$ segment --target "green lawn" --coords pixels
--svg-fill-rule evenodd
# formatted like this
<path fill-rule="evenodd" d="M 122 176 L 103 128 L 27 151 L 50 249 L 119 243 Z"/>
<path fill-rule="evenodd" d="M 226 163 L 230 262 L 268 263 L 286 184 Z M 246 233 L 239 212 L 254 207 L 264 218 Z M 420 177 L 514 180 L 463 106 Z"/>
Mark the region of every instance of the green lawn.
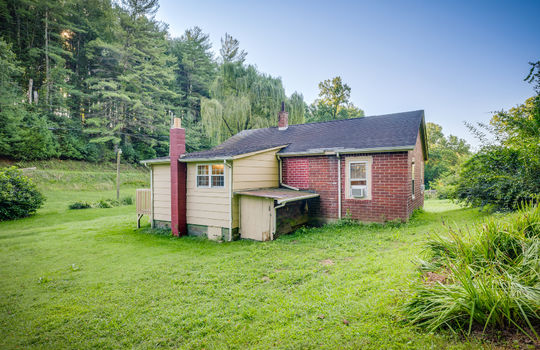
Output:
<path fill-rule="evenodd" d="M 190 237 L 178 239 L 151 233 L 147 227 L 136 231 L 134 205 L 107 209 L 67 210 L 67 205 L 74 200 L 93 201 L 102 198 L 112 198 L 114 191 L 48 191 L 46 206 L 34 217 L 0 224 L 0 348 L 113 348 L 126 347 L 149 348 L 162 347 L 185 348 L 361 348 L 460 349 L 482 347 L 477 340 L 466 341 L 447 334 L 429 334 L 404 324 L 399 310 L 408 296 L 407 291 L 415 272 L 413 260 L 422 250 L 422 243 L 429 232 L 441 230 L 441 220 L 467 225 L 480 220 L 484 214 L 440 201 L 427 201 L 425 212 L 418 215 L 408 224 L 397 227 L 374 227 L 334 226 L 305 230 L 265 243 L 243 241 L 220 243 Z M 135 194 L 133 188 L 123 193 Z"/>

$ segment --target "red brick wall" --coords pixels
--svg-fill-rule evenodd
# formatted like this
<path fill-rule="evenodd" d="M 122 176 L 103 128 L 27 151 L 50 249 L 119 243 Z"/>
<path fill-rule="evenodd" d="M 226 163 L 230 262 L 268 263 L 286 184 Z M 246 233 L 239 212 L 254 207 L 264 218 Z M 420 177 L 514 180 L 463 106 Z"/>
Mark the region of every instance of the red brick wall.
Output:
<path fill-rule="evenodd" d="M 372 222 L 380 222 L 388 220 L 407 220 L 414 208 L 423 205 L 423 194 L 420 196 L 420 187 L 423 182 L 422 171 L 423 162 L 420 146 L 420 150 L 405 152 L 341 155 L 342 206 L 341 211 L 342 217 L 349 215 L 354 219 Z M 305 157 L 283 158 L 283 183 L 303 189 L 312 190 L 320 194 L 320 209 L 312 213 L 325 219 L 338 219 L 338 213 L 337 156 L 306 156 Z M 367 156 L 372 157 L 371 180 L 371 199 L 367 200 L 353 199 L 346 199 L 346 157 L 360 157 Z M 411 198 L 411 162 L 413 153 L 415 157 L 417 177 L 417 193 L 414 203 Z"/>
<path fill-rule="evenodd" d="M 172 234 L 175 236 L 180 236 L 187 235 L 186 204 L 186 176 L 187 172 L 185 163 L 179 163 L 178 161 L 179 157 L 185 153 L 185 129 L 181 128 L 172 128 L 170 131 L 170 160 L 171 164 L 170 168 L 171 174 L 171 224 Z"/>
<path fill-rule="evenodd" d="M 309 189 L 309 163 L 308 159 L 304 158 L 287 158 L 287 162 L 288 166 L 283 166 L 282 171 L 282 175 L 283 183 L 287 184 L 291 186 L 296 187 L 300 189 Z"/>
<path fill-rule="evenodd" d="M 343 191 L 342 196 L 342 217 L 349 215 L 355 219 L 372 222 L 381 222 L 389 220 L 408 220 L 407 209 L 407 152 L 398 152 L 396 153 L 387 153 L 356 155 L 344 155 L 341 162 Z M 358 156 L 371 156 L 373 161 L 371 172 L 371 200 L 355 199 L 346 199 L 345 191 L 348 190 L 346 182 L 346 163 L 347 157 L 355 157 Z"/>

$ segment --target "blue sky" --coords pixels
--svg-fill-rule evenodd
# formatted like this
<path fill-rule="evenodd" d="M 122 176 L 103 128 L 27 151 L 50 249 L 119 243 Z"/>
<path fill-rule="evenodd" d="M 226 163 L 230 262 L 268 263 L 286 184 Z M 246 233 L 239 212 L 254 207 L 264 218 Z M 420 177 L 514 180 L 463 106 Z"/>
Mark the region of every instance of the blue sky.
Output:
<path fill-rule="evenodd" d="M 427 120 L 441 124 L 445 133 L 455 134 L 468 140 L 473 146 L 477 143 L 464 125 L 464 121 L 488 121 L 493 111 L 510 108 L 522 102 L 534 93 L 531 85 L 523 81 L 529 69 L 528 62 L 540 59 L 540 1 L 373 1 L 369 2 L 321 1 L 187 1 L 161 0 L 156 18 L 168 24 L 171 36 L 180 36 L 186 28 L 198 26 L 210 35 L 216 55 L 220 46 L 220 39 L 226 31 L 239 40 L 242 48 L 249 53 L 246 62 L 257 66 L 260 71 L 281 77 L 288 94 L 299 90 L 309 104 L 318 96 L 318 82 L 339 75 L 352 88 L 351 100 L 357 106 L 365 110 L 366 116 L 418 109 L 425 109 Z"/>

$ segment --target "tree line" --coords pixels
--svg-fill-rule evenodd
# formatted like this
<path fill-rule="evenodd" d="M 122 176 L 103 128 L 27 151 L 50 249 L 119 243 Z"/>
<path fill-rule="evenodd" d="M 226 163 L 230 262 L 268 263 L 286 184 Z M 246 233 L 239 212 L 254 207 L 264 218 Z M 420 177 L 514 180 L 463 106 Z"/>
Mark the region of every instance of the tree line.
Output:
<path fill-rule="evenodd" d="M 180 38 L 171 38 L 166 25 L 156 20 L 154 16 L 159 6 L 158 0 L 64 0 L 0 0 L 0 156 L 15 159 L 35 159 L 62 158 L 95 161 L 112 159 L 118 148 L 122 149 L 124 158 L 131 162 L 166 155 L 168 151 L 168 131 L 173 117 L 181 117 L 187 132 L 187 148 L 189 152 L 210 148 L 242 130 L 277 125 L 277 113 L 284 100 L 291 124 L 363 116 L 363 111 L 350 103 L 350 87 L 338 77 L 320 83 L 321 97 L 308 107 L 301 93 L 295 92 L 287 97 L 281 78 L 262 73 L 255 66 L 244 63 L 247 53 L 241 49 L 239 41 L 227 33 L 223 36 L 218 56 L 213 53 L 209 35 L 198 27 L 188 28 Z"/>

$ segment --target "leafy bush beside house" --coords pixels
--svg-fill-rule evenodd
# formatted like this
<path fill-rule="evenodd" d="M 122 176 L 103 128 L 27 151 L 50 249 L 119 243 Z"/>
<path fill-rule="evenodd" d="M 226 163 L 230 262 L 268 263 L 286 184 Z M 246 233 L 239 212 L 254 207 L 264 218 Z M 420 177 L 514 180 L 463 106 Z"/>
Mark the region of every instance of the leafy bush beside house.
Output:
<path fill-rule="evenodd" d="M 18 169 L 13 167 L 0 170 L 0 221 L 15 219 L 25 217 L 34 214 L 43 204 L 45 197 L 39 191 L 34 183 Z"/>

